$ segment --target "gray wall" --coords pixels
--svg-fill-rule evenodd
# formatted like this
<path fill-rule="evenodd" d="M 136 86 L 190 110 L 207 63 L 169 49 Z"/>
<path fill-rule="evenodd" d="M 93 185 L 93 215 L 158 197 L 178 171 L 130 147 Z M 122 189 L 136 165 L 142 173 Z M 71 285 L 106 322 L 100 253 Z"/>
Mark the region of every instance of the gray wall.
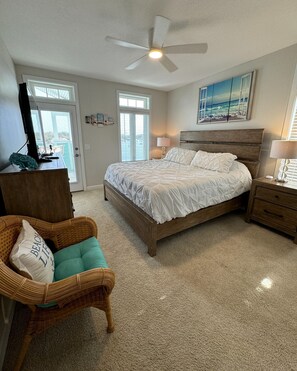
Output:
<path fill-rule="evenodd" d="M 12 152 L 16 152 L 25 142 L 26 139 L 23 127 L 21 115 L 18 100 L 18 87 L 15 74 L 14 65 L 5 45 L 0 36 L 0 169 L 1 169 L 9 164 L 8 159 Z M 26 149 L 22 152 L 26 154 Z"/>
<path fill-rule="evenodd" d="M 116 95 L 118 90 L 148 94 L 152 96 L 151 122 L 150 129 L 150 157 L 160 155 L 160 149 L 156 147 L 156 137 L 166 133 L 167 110 L 167 93 L 155 90 L 89 78 L 29 67 L 26 66 L 16 65 L 17 80 L 22 83 L 22 75 L 31 75 L 44 77 L 67 81 L 77 82 L 78 87 L 81 121 L 82 137 L 84 148 L 84 156 L 87 187 L 94 186 L 102 184 L 106 168 L 110 164 L 119 161 L 119 155 L 118 124 L 100 128 L 95 127 L 84 123 L 84 117 L 93 113 L 101 112 L 107 113 L 111 116 L 118 122 L 117 113 L 117 106 Z M 90 150 L 85 147 L 89 145 Z"/>
<path fill-rule="evenodd" d="M 0 36 L 0 168 L 7 164 L 9 156 L 13 151 L 17 151 L 25 142 L 25 137 L 18 101 L 18 90 L 13 63 L 3 42 Z M 14 302 L 4 297 L 0 296 L 0 368 L 1 370 L 5 354 L 13 314 Z M 8 324 L 4 320 L 4 315 L 8 319 Z M 3 313 L 2 303 L 5 309 L 5 313 Z"/>
<path fill-rule="evenodd" d="M 160 150 L 156 148 L 156 137 L 167 133 L 171 137 L 172 145 L 178 145 L 180 130 L 215 130 L 249 128 L 265 128 L 263 149 L 261 155 L 261 164 L 260 175 L 273 174 L 275 170 L 276 161 L 269 158 L 271 140 L 281 138 L 284 133 L 285 120 L 297 61 L 297 44 L 292 46 L 235 67 L 172 91 L 168 93 L 116 83 L 22 66 L 16 66 L 18 80 L 22 82 L 22 74 L 28 74 L 76 82 L 78 85 L 83 142 L 90 145 L 90 150 L 84 150 L 87 186 L 101 184 L 107 165 L 119 160 L 118 125 L 102 128 L 98 128 L 84 124 L 84 116 L 97 112 L 107 112 L 117 120 L 116 99 L 116 90 L 122 90 L 152 94 L 151 147 L 151 157 L 160 155 Z M 199 87 L 253 70 L 257 71 L 251 116 L 250 120 L 243 122 L 223 123 L 196 125 L 197 115 Z"/>
<path fill-rule="evenodd" d="M 178 144 L 179 138 L 179 132 L 182 130 L 215 130 L 249 128 L 265 128 L 264 143 L 261 158 L 261 164 L 260 175 L 274 174 L 276 160 L 268 158 L 272 139 L 280 139 L 282 134 L 297 61 L 297 43 L 295 45 L 235 67 L 207 78 L 177 89 L 170 92 L 168 98 L 168 114 L 167 133 L 172 139 L 173 144 Z M 198 104 L 199 88 L 205 85 L 223 80 L 230 77 L 239 75 L 256 69 L 257 73 L 251 116 L 251 120 L 240 122 L 209 124 L 196 125 Z"/>

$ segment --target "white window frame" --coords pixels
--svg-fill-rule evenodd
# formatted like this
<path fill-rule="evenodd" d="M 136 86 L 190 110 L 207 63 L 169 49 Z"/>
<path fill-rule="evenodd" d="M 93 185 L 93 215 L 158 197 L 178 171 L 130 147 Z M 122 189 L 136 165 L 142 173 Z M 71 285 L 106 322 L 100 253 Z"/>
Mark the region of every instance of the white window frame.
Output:
<path fill-rule="evenodd" d="M 293 126 L 297 128 L 297 114 L 297 65 L 296 65 L 294 77 L 292 84 L 291 92 L 286 113 L 285 121 L 284 122 L 283 129 L 281 137 L 283 139 L 296 139 L 291 136 Z M 297 182 L 297 160 L 291 160 L 288 166 L 288 170 L 286 173 L 288 180 L 292 180 Z M 277 163 L 275 170 L 275 175 L 277 175 L 277 170 L 280 164 L 283 165 L 280 159 Z M 294 175 L 290 174 L 293 170 Z M 296 116 L 296 122 L 293 121 Z"/>
<path fill-rule="evenodd" d="M 152 98 L 150 94 L 146 94 L 135 92 L 118 90 L 117 93 L 117 103 L 118 123 L 119 121 L 118 129 L 119 147 L 119 151 L 120 161 L 122 161 L 121 139 L 121 131 L 120 114 L 123 113 L 144 114 L 148 115 L 149 120 L 148 124 L 147 133 L 147 159 L 149 159 L 150 153 L 150 136 L 151 118 L 151 114 Z M 149 99 L 149 108 L 147 109 L 140 108 L 134 107 L 130 107 L 120 106 L 119 102 L 120 96 L 121 94 L 125 95 L 130 95 L 135 96 L 144 97 Z"/>
<path fill-rule="evenodd" d="M 78 100 L 77 88 L 77 84 L 75 82 L 65 81 L 47 78 L 42 77 L 38 77 L 30 75 L 23 75 L 23 81 L 26 82 L 27 86 L 30 91 L 30 81 L 36 82 L 40 82 L 40 85 L 44 84 L 46 88 L 47 83 L 49 85 L 57 85 L 57 87 L 63 87 L 63 86 L 67 87 L 71 87 L 73 90 L 73 99 L 66 100 L 64 99 L 59 99 L 44 97 L 33 95 L 34 100 L 36 101 L 61 104 L 68 104 L 77 106 Z"/>
<path fill-rule="evenodd" d="M 293 108 L 291 116 L 289 133 L 287 139 L 292 140 L 297 140 L 297 95 L 296 93 L 294 108 Z M 297 159 L 292 159 L 287 166 L 288 168 L 286 172 L 286 179 L 292 181 L 297 182 Z"/>

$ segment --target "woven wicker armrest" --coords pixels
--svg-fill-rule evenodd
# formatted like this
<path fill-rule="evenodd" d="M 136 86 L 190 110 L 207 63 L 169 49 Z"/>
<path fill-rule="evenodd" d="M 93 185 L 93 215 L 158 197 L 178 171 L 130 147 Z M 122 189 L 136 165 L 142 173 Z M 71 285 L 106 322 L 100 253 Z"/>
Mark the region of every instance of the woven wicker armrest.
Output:
<path fill-rule="evenodd" d="M 8 267 L 0 260 L 0 293 L 14 300 L 20 301 L 21 303 L 31 305 L 46 304 L 54 301 L 57 303 L 62 302 L 64 303 L 70 300 L 72 296 L 79 296 L 79 294 L 84 294 L 86 290 L 98 287 L 104 287 L 106 296 L 110 294 L 114 286 L 115 278 L 114 272 L 109 268 L 95 268 L 53 283 L 42 283 L 25 278 L 15 272 Z"/>
<path fill-rule="evenodd" d="M 25 219 L 31 224 L 34 229 L 45 239 L 49 239 L 54 242 L 55 246 L 58 250 L 68 246 L 82 241 L 90 237 L 97 237 L 97 225 L 91 218 L 87 217 L 78 217 L 63 221 L 62 222 L 52 223 L 29 217 L 25 216 L 17 216 L 13 217 L 20 220 Z"/>
<path fill-rule="evenodd" d="M 33 336 L 41 333 L 61 320 L 84 308 L 95 307 L 105 312 L 107 323 L 107 332 L 112 333 L 114 329 L 109 296 L 115 284 L 115 274 L 110 268 L 94 268 L 52 283 L 44 283 L 31 280 L 20 275 L 11 268 L 9 260 L 10 254 L 20 234 L 23 219 L 27 220 L 36 231 L 46 240 L 51 240 L 58 250 L 80 242 L 92 237 L 97 237 L 97 226 L 91 218 L 85 217 L 79 217 L 56 223 L 51 223 L 25 216 L 7 215 L 0 218 L 0 294 L 27 305 L 31 311 L 30 317 L 22 346 L 14 368 L 15 371 L 19 371 Z M 44 308 L 40 304 L 51 304 Z"/>

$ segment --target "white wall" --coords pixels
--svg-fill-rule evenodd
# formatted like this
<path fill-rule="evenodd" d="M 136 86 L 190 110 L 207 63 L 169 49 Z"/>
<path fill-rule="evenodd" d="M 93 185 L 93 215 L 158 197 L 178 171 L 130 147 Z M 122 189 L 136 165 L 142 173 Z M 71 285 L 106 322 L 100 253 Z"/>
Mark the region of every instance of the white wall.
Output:
<path fill-rule="evenodd" d="M 107 113 L 111 116 L 118 122 L 117 113 L 117 90 L 149 94 L 151 95 L 152 99 L 150 134 L 151 143 L 150 148 L 150 157 L 160 154 L 160 149 L 156 147 L 156 137 L 165 134 L 166 130 L 167 110 L 167 93 L 155 90 L 89 78 L 46 70 L 34 68 L 26 66 L 16 65 L 16 70 L 18 81 L 22 83 L 22 75 L 31 75 L 44 77 L 67 81 L 77 82 L 78 87 L 83 145 L 90 145 L 90 150 L 84 149 L 84 155 L 87 187 L 95 186 L 102 183 L 107 166 L 112 163 L 119 161 L 118 124 L 99 128 L 84 123 L 84 117 L 93 113 L 101 112 Z"/>
<path fill-rule="evenodd" d="M 261 162 L 260 175 L 273 174 L 275 167 L 275 160 L 269 158 L 269 153 L 272 139 L 279 139 L 281 138 L 291 91 L 297 59 L 297 44 L 257 59 L 232 68 L 207 78 L 177 89 L 170 92 L 168 98 L 168 114 L 167 133 L 172 139 L 173 145 L 177 145 L 179 140 L 179 132 L 182 130 L 215 130 L 249 128 L 265 128 L 263 149 L 261 155 Z M 209 124 L 196 124 L 197 116 L 199 89 L 200 87 L 251 71 L 256 69 L 257 73 L 251 116 L 251 120 L 240 122 Z"/>

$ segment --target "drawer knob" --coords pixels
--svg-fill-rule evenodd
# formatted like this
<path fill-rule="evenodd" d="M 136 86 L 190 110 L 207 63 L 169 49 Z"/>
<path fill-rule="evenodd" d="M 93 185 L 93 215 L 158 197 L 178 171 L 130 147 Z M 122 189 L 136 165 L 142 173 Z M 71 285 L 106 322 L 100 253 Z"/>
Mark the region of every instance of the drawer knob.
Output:
<path fill-rule="evenodd" d="M 274 198 L 279 199 L 279 196 L 277 195 L 274 196 L 276 197 Z"/>
<path fill-rule="evenodd" d="M 281 218 L 283 218 L 283 215 L 271 212 L 271 211 L 264 209 L 264 212 L 270 215 L 275 216 Z"/>

